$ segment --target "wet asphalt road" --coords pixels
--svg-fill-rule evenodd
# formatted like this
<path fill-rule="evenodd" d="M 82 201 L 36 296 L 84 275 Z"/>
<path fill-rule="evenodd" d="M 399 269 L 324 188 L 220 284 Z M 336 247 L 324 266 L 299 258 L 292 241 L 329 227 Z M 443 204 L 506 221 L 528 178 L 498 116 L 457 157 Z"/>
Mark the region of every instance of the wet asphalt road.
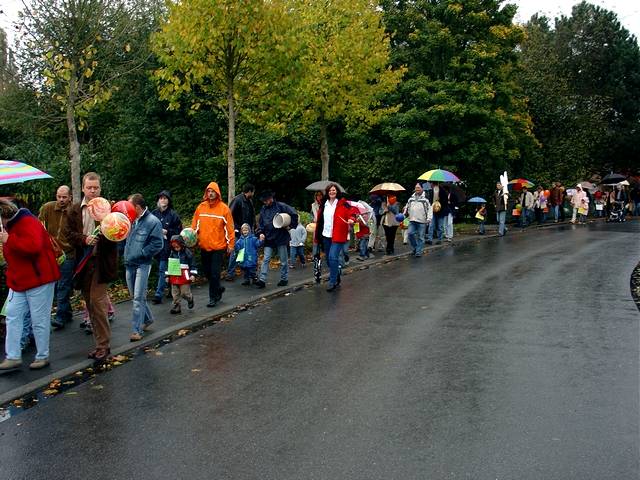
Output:
<path fill-rule="evenodd" d="M 420 259 L 407 258 L 344 277 L 342 290 L 329 295 L 322 286 L 305 289 L 243 313 L 133 361 L 0 424 L 0 478 L 5 479 L 321 479 L 635 479 L 640 475 L 639 314 L 630 294 L 629 278 L 640 257 L 640 222 L 625 224 L 564 227 L 443 249 Z"/>

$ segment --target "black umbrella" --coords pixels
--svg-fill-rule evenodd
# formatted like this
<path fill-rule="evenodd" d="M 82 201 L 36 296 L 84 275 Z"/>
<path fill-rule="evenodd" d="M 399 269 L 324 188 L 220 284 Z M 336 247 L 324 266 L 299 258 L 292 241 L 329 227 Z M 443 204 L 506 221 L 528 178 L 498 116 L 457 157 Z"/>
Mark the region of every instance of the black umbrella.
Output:
<path fill-rule="evenodd" d="M 603 178 L 602 179 L 600 183 L 606 185 L 612 185 L 617 184 L 625 180 L 626 176 L 620 174 L 614 173 L 610 173 L 612 174 L 607 175 Z"/>

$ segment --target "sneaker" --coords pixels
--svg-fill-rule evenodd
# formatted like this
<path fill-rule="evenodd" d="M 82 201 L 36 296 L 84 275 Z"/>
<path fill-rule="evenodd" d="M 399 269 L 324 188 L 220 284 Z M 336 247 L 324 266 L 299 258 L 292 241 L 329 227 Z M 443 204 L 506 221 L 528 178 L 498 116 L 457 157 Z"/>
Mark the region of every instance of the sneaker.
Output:
<path fill-rule="evenodd" d="M 170 314 L 177 314 L 181 313 L 181 309 L 180 305 L 174 305 L 170 310 Z"/>
<path fill-rule="evenodd" d="M 136 342 L 142 340 L 142 335 L 138 333 L 132 333 L 130 336 L 130 342 Z"/>
<path fill-rule="evenodd" d="M 289 264 L 288 267 L 290 269 L 295 269 L 295 266 L 291 264 Z"/>
<path fill-rule="evenodd" d="M 17 369 L 21 367 L 22 365 L 22 361 L 20 360 L 5 359 L 4 361 L 0 363 L 0 371 L 9 371 Z"/>
<path fill-rule="evenodd" d="M 287 286 L 288 284 L 288 280 L 280 280 L 277 285 L 278 286 Z"/>
<path fill-rule="evenodd" d="M 115 312 L 109 312 L 107 316 L 108 322 L 111 323 L 114 321 L 115 317 Z"/>
<path fill-rule="evenodd" d="M 356 257 L 357 260 L 362 262 L 363 261 L 365 260 L 365 257 L 361 256 Z"/>
<path fill-rule="evenodd" d="M 266 287 L 266 286 L 265 282 L 261 281 L 262 280 L 257 280 L 255 283 L 256 287 L 260 289 L 262 289 Z"/>
<path fill-rule="evenodd" d="M 230 275 L 226 275 L 224 279 L 225 281 L 230 282 L 234 282 L 235 278 L 235 277 Z"/>
<path fill-rule="evenodd" d="M 249 281 L 248 279 L 244 281 L 240 284 L 243 286 L 249 286 L 250 284 L 250 279 Z"/>
<path fill-rule="evenodd" d="M 84 330 L 87 335 L 92 335 L 93 333 L 93 328 L 91 323 L 87 323 Z"/>
<path fill-rule="evenodd" d="M 153 320 L 152 322 L 146 323 L 144 323 L 143 327 L 143 331 L 147 331 L 150 330 L 152 323 L 153 325 Z"/>
<path fill-rule="evenodd" d="M 208 303 L 207 302 L 206 307 L 211 308 L 215 307 L 217 303 L 217 301 L 216 300 L 210 299 Z"/>
<path fill-rule="evenodd" d="M 50 365 L 49 358 L 44 358 L 46 359 L 37 359 L 28 366 L 32 370 L 36 370 L 44 368 Z"/>
<path fill-rule="evenodd" d="M 79 324 L 79 328 L 81 329 L 84 329 L 91 325 L 89 320 L 84 320 Z"/>
<path fill-rule="evenodd" d="M 188 307 L 189 309 L 193 309 L 194 307 L 194 302 L 193 295 L 191 298 L 187 300 Z"/>
<path fill-rule="evenodd" d="M 162 298 L 157 296 L 154 296 L 153 300 L 152 298 L 152 303 L 157 305 L 162 303 Z"/>

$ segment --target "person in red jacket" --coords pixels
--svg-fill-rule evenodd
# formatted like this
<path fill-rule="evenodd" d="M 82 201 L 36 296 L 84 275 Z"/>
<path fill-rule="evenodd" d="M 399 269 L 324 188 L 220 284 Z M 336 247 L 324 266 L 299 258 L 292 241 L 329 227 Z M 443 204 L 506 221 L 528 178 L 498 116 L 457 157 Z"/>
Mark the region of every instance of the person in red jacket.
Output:
<path fill-rule="evenodd" d="M 14 370 L 22 366 L 20 342 L 24 317 L 30 312 L 37 351 L 35 359 L 30 365 L 30 369 L 40 369 L 49 365 L 49 347 L 51 310 L 53 301 L 55 283 L 60 277 L 59 269 L 48 233 L 40 221 L 26 209 L 19 209 L 9 201 L 0 200 L 0 215 L 2 223 L 0 234 L 4 257 L 7 263 L 6 279 L 9 290 L 6 312 L 6 331 L 5 346 L 6 358 L 0 365 L 0 371 Z"/>
<path fill-rule="evenodd" d="M 340 285 L 339 256 L 347 240 L 350 226 L 354 224 L 358 212 L 342 196 L 337 184 L 329 184 L 325 190 L 325 194 L 318 213 L 315 234 L 316 241 L 320 245 L 326 256 L 330 271 L 329 283 L 327 291 L 332 292 Z"/>

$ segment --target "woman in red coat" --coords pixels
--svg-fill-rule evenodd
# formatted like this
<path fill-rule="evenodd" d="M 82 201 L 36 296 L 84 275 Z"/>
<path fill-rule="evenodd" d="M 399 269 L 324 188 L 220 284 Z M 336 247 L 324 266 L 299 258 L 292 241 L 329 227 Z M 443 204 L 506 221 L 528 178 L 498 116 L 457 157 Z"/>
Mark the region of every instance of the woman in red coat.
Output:
<path fill-rule="evenodd" d="M 50 322 L 55 282 L 61 277 L 48 233 L 38 219 L 26 209 L 19 209 L 10 202 L 0 200 L 0 215 L 2 223 L 0 234 L 4 257 L 7 263 L 6 279 L 9 290 L 6 312 L 6 333 L 5 346 L 6 358 L 0 365 L 0 371 L 14 370 L 22 365 L 20 341 L 24 317 L 30 312 L 37 351 L 35 361 L 29 365 L 31 369 L 40 369 L 49 365 L 49 348 Z"/>
<path fill-rule="evenodd" d="M 349 228 L 355 221 L 358 212 L 343 198 L 337 185 L 335 184 L 329 184 L 325 190 L 325 194 L 318 213 L 315 235 L 315 239 L 325 253 L 330 271 L 329 283 L 327 291 L 332 292 L 340 285 L 339 256 L 347 240 Z"/>

